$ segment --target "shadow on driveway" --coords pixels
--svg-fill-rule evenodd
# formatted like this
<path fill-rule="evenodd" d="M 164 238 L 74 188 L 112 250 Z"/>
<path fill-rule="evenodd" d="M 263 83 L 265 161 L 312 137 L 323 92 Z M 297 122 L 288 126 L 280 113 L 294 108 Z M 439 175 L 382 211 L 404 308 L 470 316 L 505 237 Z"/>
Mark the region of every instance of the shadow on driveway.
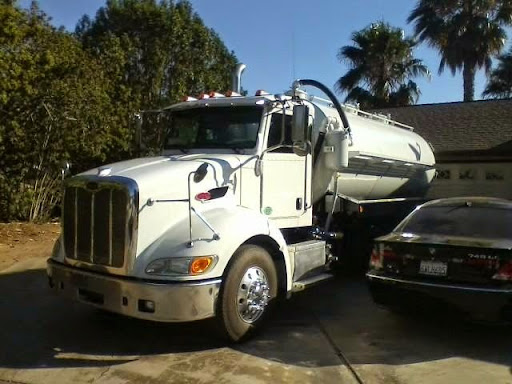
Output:
<path fill-rule="evenodd" d="M 323 286 L 318 286 L 314 291 L 306 292 L 294 302 L 297 307 L 312 311 L 319 321 L 352 364 L 375 364 L 398 365 L 411 364 L 460 357 L 512 367 L 512 329 L 511 325 L 481 324 L 468 321 L 452 308 L 436 307 L 435 312 L 396 314 L 373 303 L 363 278 L 345 278 Z"/>
<path fill-rule="evenodd" d="M 271 361 L 302 367 L 317 367 L 338 366 L 342 364 L 327 338 L 337 346 L 353 364 L 406 364 L 443 359 L 458 356 L 512 366 L 512 333 L 510 328 L 481 326 L 460 322 L 456 319 L 422 319 L 397 316 L 374 305 L 369 297 L 363 280 L 344 278 L 327 283 L 300 294 L 282 305 L 266 329 L 251 341 L 241 345 L 230 346 L 233 350 Z M 99 367 L 116 365 L 139 359 L 143 356 L 216 350 L 227 346 L 213 336 L 211 320 L 185 324 L 156 323 L 103 313 L 91 307 L 55 296 L 47 286 L 46 272 L 41 268 L 8 274 L 0 274 L 0 368 L 14 368 Z"/>

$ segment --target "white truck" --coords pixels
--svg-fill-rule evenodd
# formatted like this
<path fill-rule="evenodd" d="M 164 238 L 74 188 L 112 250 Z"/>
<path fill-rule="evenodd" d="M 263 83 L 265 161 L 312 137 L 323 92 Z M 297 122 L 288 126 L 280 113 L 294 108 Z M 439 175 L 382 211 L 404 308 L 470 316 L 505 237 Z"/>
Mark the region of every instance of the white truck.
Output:
<path fill-rule="evenodd" d="M 259 91 L 255 97 L 212 95 L 179 103 L 160 111 L 167 131 L 162 156 L 134 159 L 99 167 L 67 179 L 64 186 L 62 232 L 55 246 L 47 268 L 50 286 L 64 295 L 106 310 L 137 318 L 167 322 L 185 322 L 215 317 L 223 334 L 233 341 L 241 340 L 258 328 L 266 316 L 269 304 L 330 276 L 330 265 L 336 260 L 329 245 L 343 235 L 333 230 L 343 201 L 394 201 L 423 195 L 434 175 L 434 155 L 428 143 L 408 127 L 381 116 L 366 113 L 354 107 L 340 105 L 330 90 L 314 80 L 297 80 L 288 94 L 274 95 Z M 330 100 L 309 96 L 301 87 L 315 87 L 326 93 Z"/>

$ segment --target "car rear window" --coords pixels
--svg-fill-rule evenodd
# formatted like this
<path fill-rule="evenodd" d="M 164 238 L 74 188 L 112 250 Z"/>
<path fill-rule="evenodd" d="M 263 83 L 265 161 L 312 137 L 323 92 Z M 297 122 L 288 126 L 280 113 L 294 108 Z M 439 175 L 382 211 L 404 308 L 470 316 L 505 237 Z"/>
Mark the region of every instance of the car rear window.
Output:
<path fill-rule="evenodd" d="M 494 238 L 512 238 L 512 210 L 502 207 L 496 207 L 468 206 L 465 205 L 461 206 L 447 206 L 429 207 L 421 208 L 398 226 L 396 230 L 400 232 L 428 234 L 434 234 L 473 237 Z"/>

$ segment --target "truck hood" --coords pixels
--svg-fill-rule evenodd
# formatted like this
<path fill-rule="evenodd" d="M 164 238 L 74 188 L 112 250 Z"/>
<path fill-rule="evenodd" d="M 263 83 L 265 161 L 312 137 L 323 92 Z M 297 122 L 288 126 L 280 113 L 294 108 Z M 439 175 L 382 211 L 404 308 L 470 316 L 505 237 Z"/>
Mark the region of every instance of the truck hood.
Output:
<path fill-rule="evenodd" d="M 130 178 L 136 182 L 138 187 L 138 207 L 137 252 L 139 256 L 148 247 L 155 243 L 170 228 L 188 223 L 189 211 L 189 178 L 203 162 L 208 164 L 206 177 L 201 181 L 196 183 L 190 179 L 190 204 L 198 211 L 205 211 L 220 206 L 226 207 L 240 204 L 240 171 L 241 159 L 236 155 L 213 154 L 209 155 L 194 155 L 166 156 L 136 159 L 112 164 L 96 168 L 81 174 L 83 176 L 89 175 L 107 179 L 113 176 Z M 197 194 L 206 192 L 224 186 L 228 187 L 226 193 L 219 198 L 204 202 L 194 198 Z M 205 225 L 196 223 L 193 228 L 198 228 Z M 184 242 L 189 239 L 178 239 Z"/>
<path fill-rule="evenodd" d="M 111 164 L 92 169 L 80 175 L 93 175 L 107 178 L 111 176 L 121 176 L 135 180 L 139 188 L 139 199 L 141 208 L 150 198 L 155 200 L 162 199 L 185 199 L 188 195 L 188 176 L 204 163 L 209 163 L 208 173 L 204 181 L 198 184 L 202 190 L 224 186 L 230 184 L 235 190 L 237 179 L 236 174 L 240 167 L 241 161 L 237 155 L 205 155 L 195 154 L 193 155 L 163 156 L 148 158 L 140 158 Z"/>

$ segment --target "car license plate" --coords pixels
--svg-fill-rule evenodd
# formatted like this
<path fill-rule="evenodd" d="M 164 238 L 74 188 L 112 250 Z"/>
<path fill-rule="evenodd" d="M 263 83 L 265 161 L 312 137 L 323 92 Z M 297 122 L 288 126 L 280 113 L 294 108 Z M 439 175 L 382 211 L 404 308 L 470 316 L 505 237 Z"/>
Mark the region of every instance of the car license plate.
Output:
<path fill-rule="evenodd" d="M 426 260 L 421 260 L 420 264 L 419 273 L 421 274 L 437 276 L 446 276 L 447 274 L 447 263 L 443 262 Z"/>

